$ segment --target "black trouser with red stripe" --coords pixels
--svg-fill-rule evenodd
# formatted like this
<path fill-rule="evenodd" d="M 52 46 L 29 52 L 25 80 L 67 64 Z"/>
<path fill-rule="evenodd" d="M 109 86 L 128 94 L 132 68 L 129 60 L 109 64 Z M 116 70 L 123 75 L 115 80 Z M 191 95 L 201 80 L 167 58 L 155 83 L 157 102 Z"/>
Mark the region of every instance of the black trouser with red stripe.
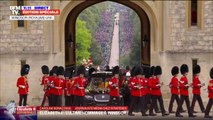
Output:
<path fill-rule="evenodd" d="M 129 114 L 133 114 L 132 113 L 137 104 L 141 101 L 141 97 L 137 96 L 131 96 L 131 101 L 129 109 Z"/>
<path fill-rule="evenodd" d="M 71 106 L 75 104 L 73 104 L 74 100 L 74 96 L 72 95 L 68 96 L 65 96 L 65 106 Z"/>
<path fill-rule="evenodd" d="M 74 96 L 74 106 L 83 106 L 84 104 L 84 96 Z"/>
<path fill-rule="evenodd" d="M 50 106 L 62 106 L 62 95 L 57 95 L 51 94 L 51 103 L 52 105 Z"/>
<path fill-rule="evenodd" d="M 46 98 L 48 98 L 48 103 L 50 107 L 51 105 L 50 95 L 49 97 L 46 92 L 45 92 L 42 102 L 41 106 L 45 106 L 44 105 L 46 101 Z"/>
<path fill-rule="evenodd" d="M 157 101 L 159 101 L 161 112 L 163 114 L 166 112 L 164 106 L 163 100 L 161 95 L 159 96 L 155 95 L 151 96 L 154 97 L 152 99 L 152 103 L 149 113 L 152 114 L 153 113 L 153 109 L 154 109 L 156 105 L 157 107 Z"/>
<path fill-rule="evenodd" d="M 192 102 L 191 107 L 192 111 L 194 111 L 194 107 L 197 100 L 198 101 L 201 111 L 204 112 L 205 110 L 202 100 L 201 96 L 197 94 L 195 94 L 194 93 Z"/>
<path fill-rule="evenodd" d="M 146 106 L 145 101 L 145 96 L 139 97 L 141 96 L 131 96 L 131 101 L 129 110 L 129 114 L 132 114 L 133 111 L 137 104 L 138 105 L 142 105 L 140 107 L 142 115 L 146 113 L 145 112 L 146 107 L 144 106 Z"/>
<path fill-rule="evenodd" d="M 182 106 L 184 101 L 186 102 L 186 106 L 188 111 L 188 115 L 190 116 L 194 114 L 193 113 L 190 106 L 189 96 L 181 95 L 180 98 L 180 102 L 177 109 L 176 113 L 176 117 L 178 115 L 180 115 L 180 110 Z"/>
<path fill-rule="evenodd" d="M 177 106 L 179 105 L 180 101 L 180 99 L 178 95 L 176 94 L 172 94 L 169 105 L 169 112 L 173 112 L 172 111 L 174 100 L 176 100 Z M 182 105 L 180 108 L 180 111 L 183 111 Z"/>
<path fill-rule="evenodd" d="M 213 104 L 213 99 L 209 99 L 208 103 L 206 107 L 205 114 L 205 116 L 208 116 L 210 111 Z"/>
<path fill-rule="evenodd" d="M 27 94 L 19 94 L 19 106 L 23 106 L 21 105 L 26 106 L 27 102 Z M 23 104 L 22 105 L 22 103 L 23 103 Z"/>
<path fill-rule="evenodd" d="M 146 101 L 147 101 L 147 110 L 149 109 L 150 111 L 151 107 L 154 100 L 153 99 L 155 98 L 153 97 L 154 95 L 151 94 L 147 94 L 147 96 L 146 96 Z M 155 110 L 156 113 L 159 112 L 159 109 L 157 103 L 156 103 L 156 106 L 155 105 L 153 109 Z M 148 106 L 148 104 L 150 105 Z M 157 102 L 157 101 L 156 101 Z M 150 112 L 151 112 L 151 111 Z M 153 112 L 152 112 L 153 113 Z M 150 114 L 151 114 L 151 113 Z"/>

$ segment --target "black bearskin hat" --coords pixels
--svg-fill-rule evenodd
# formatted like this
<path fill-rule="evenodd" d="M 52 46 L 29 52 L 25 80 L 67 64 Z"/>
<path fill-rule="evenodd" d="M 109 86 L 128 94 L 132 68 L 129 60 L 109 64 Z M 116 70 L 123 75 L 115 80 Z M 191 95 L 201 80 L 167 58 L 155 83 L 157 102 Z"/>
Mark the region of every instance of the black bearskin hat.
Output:
<path fill-rule="evenodd" d="M 64 75 L 64 67 L 60 66 L 61 67 L 58 67 L 56 74 L 59 75 Z"/>
<path fill-rule="evenodd" d="M 193 69 L 193 74 L 196 74 L 200 73 L 201 69 L 199 65 L 196 65 Z"/>
<path fill-rule="evenodd" d="M 142 65 L 143 73 L 143 75 L 148 76 L 150 67 L 148 66 Z"/>
<path fill-rule="evenodd" d="M 112 73 L 113 75 L 118 74 L 119 74 L 119 66 L 114 66 L 116 67 L 113 67 Z"/>
<path fill-rule="evenodd" d="M 139 75 L 143 75 L 143 70 L 141 66 L 136 66 L 134 72 L 135 77 L 136 76 Z"/>
<path fill-rule="evenodd" d="M 180 68 L 181 74 L 184 74 L 188 72 L 189 70 L 188 71 L 188 66 L 186 64 L 182 64 Z"/>
<path fill-rule="evenodd" d="M 90 68 L 88 72 L 88 73 L 90 77 L 95 70 L 96 72 L 96 69 L 92 67 L 93 68 Z"/>
<path fill-rule="evenodd" d="M 82 65 L 78 67 L 77 74 L 78 75 L 82 74 L 85 75 L 85 66 Z"/>
<path fill-rule="evenodd" d="M 213 79 L 213 67 L 212 69 L 211 67 L 210 74 L 211 79 Z"/>
<path fill-rule="evenodd" d="M 70 79 L 71 75 L 71 71 L 67 69 L 66 69 L 64 73 L 64 77 L 69 77 Z"/>
<path fill-rule="evenodd" d="M 54 66 L 51 71 L 53 75 L 54 74 L 58 74 L 57 73 L 58 66 Z"/>
<path fill-rule="evenodd" d="M 179 74 L 179 68 L 176 66 L 174 66 L 171 71 L 171 73 L 173 76 Z"/>
<path fill-rule="evenodd" d="M 144 71 L 146 79 L 147 78 L 149 78 L 150 77 L 149 72 L 151 68 L 150 67 L 150 66 L 146 67 L 145 67 Z"/>
<path fill-rule="evenodd" d="M 130 73 L 132 78 L 133 77 L 136 75 L 134 75 L 134 71 L 136 67 L 135 65 L 131 70 Z"/>
<path fill-rule="evenodd" d="M 152 66 L 149 71 L 149 75 L 150 77 L 155 74 L 154 73 L 155 66 Z"/>
<path fill-rule="evenodd" d="M 130 70 L 130 66 L 126 66 L 126 70 Z"/>
<path fill-rule="evenodd" d="M 52 70 L 50 70 L 49 75 L 49 76 L 53 76 L 53 74 Z"/>
<path fill-rule="evenodd" d="M 156 76 L 157 75 L 161 75 L 162 74 L 162 70 L 160 66 L 156 66 L 154 70 L 154 75 Z"/>
<path fill-rule="evenodd" d="M 27 75 L 29 73 L 30 67 L 28 64 L 25 64 L 21 69 L 21 76 Z"/>
<path fill-rule="evenodd" d="M 42 73 L 45 74 L 49 74 L 49 70 L 48 66 L 44 65 L 40 68 L 42 69 Z"/>

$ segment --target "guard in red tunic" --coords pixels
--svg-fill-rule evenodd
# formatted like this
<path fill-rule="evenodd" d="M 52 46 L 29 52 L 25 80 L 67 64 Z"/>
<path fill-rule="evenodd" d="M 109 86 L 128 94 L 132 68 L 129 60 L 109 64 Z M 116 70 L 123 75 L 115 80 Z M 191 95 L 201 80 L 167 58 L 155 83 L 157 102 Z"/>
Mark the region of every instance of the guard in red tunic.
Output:
<path fill-rule="evenodd" d="M 65 87 L 64 73 L 64 69 L 62 66 L 58 67 L 56 74 L 57 72 L 57 78 L 53 79 L 53 88 L 52 92 L 53 96 L 53 100 L 52 102 L 53 106 L 62 106 L 62 98 L 63 90 Z"/>
<path fill-rule="evenodd" d="M 210 73 L 211 80 L 209 81 L 208 90 L 209 96 L 208 94 L 209 99 L 208 103 L 206 107 L 205 114 L 205 118 L 213 118 L 212 116 L 209 116 L 209 113 L 212 107 L 213 103 L 213 68 L 211 68 Z"/>
<path fill-rule="evenodd" d="M 173 77 L 172 76 L 171 81 L 169 85 L 169 86 L 171 90 L 171 94 L 172 94 L 169 105 L 169 113 L 176 113 L 172 110 L 174 101 L 175 99 L 177 104 L 177 107 L 180 102 L 179 93 L 179 82 L 177 77 L 179 73 L 179 68 L 176 66 L 174 66 L 171 71 L 171 73 Z M 181 108 L 180 108 L 182 112 L 183 110 L 182 106 Z"/>
<path fill-rule="evenodd" d="M 71 77 L 71 72 L 67 69 L 65 72 L 64 76 L 65 78 L 65 85 L 64 92 L 65 102 L 65 106 L 71 106 L 72 105 L 71 92 L 70 94 L 71 84 L 71 80 L 72 82 Z"/>
<path fill-rule="evenodd" d="M 143 70 L 140 66 L 136 66 L 134 70 L 134 73 L 135 77 L 131 79 L 130 83 L 131 91 L 131 102 L 129 110 L 128 115 L 133 116 L 135 115 L 132 113 L 134 109 L 135 106 L 139 104 L 139 106 L 141 101 L 142 103 L 140 104 L 144 107 L 140 107 L 141 109 L 142 116 L 147 116 L 147 114 L 145 114 L 145 107 L 144 103 L 145 99 L 144 95 L 142 98 L 143 91 L 141 89 L 144 87 L 142 82 L 141 81 L 141 75 L 143 74 Z"/>
<path fill-rule="evenodd" d="M 183 75 L 180 80 L 180 102 L 177 109 L 176 113 L 176 117 L 184 117 L 180 114 L 180 110 L 182 106 L 184 101 L 186 102 L 186 104 L 188 112 L 189 117 L 195 117 L 197 116 L 193 115 L 193 113 L 190 107 L 190 103 L 188 93 L 188 89 L 190 85 L 189 83 L 188 85 L 188 78 L 187 80 L 188 70 L 188 66 L 186 64 L 182 64 L 180 70 L 182 75 Z"/>
<path fill-rule="evenodd" d="M 110 97 L 109 104 L 110 106 L 114 106 L 117 105 L 118 107 L 120 100 L 120 95 L 119 86 L 120 88 L 119 83 L 119 66 L 114 66 L 112 71 L 113 77 L 110 79 L 109 84 L 108 86 L 110 90 L 109 93 Z"/>
<path fill-rule="evenodd" d="M 152 83 L 154 76 L 155 78 L 154 72 L 155 66 L 152 66 L 149 71 L 148 87 L 148 92 L 150 104 L 149 107 L 149 115 L 151 116 L 155 116 L 157 115 L 153 113 L 153 109 L 152 111 L 151 108 L 152 104 L 156 104 L 156 106 L 154 106 L 154 109 L 156 113 L 160 113 L 157 103 L 152 103 L 154 102 L 153 98 L 154 100 L 154 97 L 152 89 Z"/>
<path fill-rule="evenodd" d="M 141 82 L 141 108 L 142 116 L 148 116 L 148 114 L 146 114 L 147 108 L 147 102 L 148 104 L 146 97 L 147 99 L 148 87 L 148 81 L 146 77 L 145 79 L 145 70 L 143 67 L 143 71 L 140 77 L 142 78 L 140 78 Z"/>
<path fill-rule="evenodd" d="M 49 70 L 48 66 L 44 65 L 41 67 L 41 68 L 43 75 L 42 79 L 41 84 L 42 85 L 44 86 L 43 91 L 44 91 L 44 95 L 41 106 L 44 106 L 47 96 L 48 98 L 48 102 L 50 106 L 50 99 L 49 86 L 50 82 L 49 84 Z"/>
<path fill-rule="evenodd" d="M 152 89 L 153 99 L 152 104 L 150 110 L 152 114 L 153 112 L 152 113 L 154 106 L 157 106 L 157 101 L 159 101 L 161 111 L 162 115 L 162 116 L 166 116 L 169 115 L 165 110 L 162 96 L 161 91 L 160 89 L 163 84 L 163 83 L 160 82 L 160 77 L 162 73 L 162 70 L 160 66 L 156 66 L 154 70 L 154 78 L 152 79 L 152 83 L 151 87 Z"/>
<path fill-rule="evenodd" d="M 31 67 L 27 64 L 25 65 L 21 68 L 21 77 L 18 78 L 17 83 L 18 84 L 16 84 L 18 88 L 19 100 L 19 106 L 26 106 L 27 102 L 28 89 L 29 89 L 28 81 L 27 76 L 29 72 L 30 68 Z"/>
<path fill-rule="evenodd" d="M 193 75 L 194 73 L 192 86 L 193 88 L 193 92 L 192 90 L 193 94 L 193 99 L 191 105 L 192 112 L 193 110 L 195 113 L 194 108 L 196 101 L 198 101 L 200 108 L 203 114 L 205 111 L 205 109 L 203 104 L 202 99 L 200 95 L 201 94 L 200 89 L 202 87 L 206 84 L 205 83 L 201 83 L 199 79 L 199 75 L 201 70 L 199 65 L 196 65 L 193 69 Z"/>
<path fill-rule="evenodd" d="M 130 95 L 129 93 L 129 99 L 128 104 L 129 102 L 128 107 L 129 108 L 130 108 L 132 97 L 131 98 L 132 92 L 131 87 L 131 83 L 135 78 L 134 72 L 135 68 L 135 66 L 131 69 L 130 73 L 130 77 L 127 83 Z"/>
<path fill-rule="evenodd" d="M 57 73 L 56 75 L 58 67 L 59 66 L 55 66 L 50 70 L 49 77 L 49 92 L 50 96 L 49 99 L 50 97 L 49 106 L 53 106 L 53 102 L 55 101 L 54 98 L 54 80 L 57 79 Z"/>
<path fill-rule="evenodd" d="M 142 100 L 144 100 L 141 102 L 145 102 L 141 104 L 143 105 L 140 107 L 144 107 L 144 111 L 147 111 L 148 110 L 148 106 L 147 106 L 149 102 L 148 100 L 150 100 L 146 97 L 148 97 L 148 79 L 146 77 L 147 73 L 149 69 L 148 68 L 144 66 L 144 68 L 142 65 L 143 71 L 143 73 L 141 77 L 141 80 L 143 88 L 141 89 L 142 93 L 142 98 L 143 96 Z"/>
<path fill-rule="evenodd" d="M 82 64 L 81 67 L 80 65 L 77 71 L 77 74 L 78 76 L 74 78 L 74 84 L 73 82 L 74 88 L 74 105 L 77 106 L 83 106 L 84 104 L 85 88 L 84 89 L 86 80 L 84 76 L 85 74 L 85 68 Z"/>

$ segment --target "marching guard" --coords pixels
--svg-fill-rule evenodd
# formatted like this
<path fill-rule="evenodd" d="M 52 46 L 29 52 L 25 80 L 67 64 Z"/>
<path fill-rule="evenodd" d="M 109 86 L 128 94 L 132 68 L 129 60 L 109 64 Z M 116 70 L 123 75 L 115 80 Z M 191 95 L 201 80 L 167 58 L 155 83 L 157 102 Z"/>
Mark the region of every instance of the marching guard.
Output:
<path fill-rule="evenodd" d="M 144 106 L 145 102 L 144 103 L 145 99 L 145 98 L 142 93 L 141 89 L 143 88 L 143 84 L 141 82 L 141 77 L 143 70 L 140 66 L 136 66 L 134 70 L 134 75 L 135 77 L 131 79 L 130 83 L 131 91 L 131 101 L 129 110 L 128 115 L 133 116 L 135 115 L 132 113 L 136 104 L 142 102 L 141 105 L 140 109 L 141 108 L 142 117 L 143 116 L 147 116 L 147 114 L 145 114 L 145 104 Z"/>
<path fill-rule="evenodd" d="M 213 68 L 211 68 L 210 72 L 210 76 L 211 80 L 209 81 L 208 90 L 208 94 L 209 100 L 207 106 L 206 105 L 205 116 L 203 117 L 208 118 L 213 118 L 212 116 L 209 116 L 209 113 L 212 107 L 213 103 Z"/>
<path fill-rule="evenodd" d="M 152 80 L 152 84 L 151 86 L 153 94 L 152 104 L 150 110 L 152 114 L 153 112 L 154 106 L 157 106 L 157 101 L 159 101 L 161 111 L 162 115 L 162 116 L 166 116 L 169 115 L 165 110 L 162 96 L 161 91 L 160 89 L 163 84 L 163 83 L 160 82 L 160 77 L 162 73 L 162 70 L 160 66 L 156 66 L 154 70 L 154 78 Z"/>
<path fill-rule="evenodd" d="M 193 113 L 191 109 L 190 104 L 188 92 L 188 87 L 189 89 L 190 84 L 188 84 L 188 79 L 187 77 L 188 73 L 189 69 L 188 71 L 188 66 L 186 64 L 182 64 L 180 70 L 182 75 L 183 75 L 180 80 L 180 102 L 177 109 L 176 113 L 176 117 L 184 117 L 179 113 L 182 111 L 180 111 L 184 101 L 186 102 L 186 104 L 188 112 L 189 117 L 195 117 L 197 116 L 193 115 Z"/>
<path fill-rule="evenodd" d="M 50 82 L 49 84 L 49 70 L 48 66 L 44 65 L 41 67 L 41 68 L 43 76 L 42 78 L 41 85 L 43 85 L 44 86 L 43 91 L 44 91 L 44 95 L 41 106 L 45 106 L 44 105 L 46 101 L 46 98 L 48 98 L 48 103 L 50 106 L 50 99 L 49 86 Z"/>
<path fill-rule="evenodd" d="M 201 87 L 205 86 L 205 83 L 201 83 L 199 78 L 199 74 L 201 70 L 200 66 L 198 65 L 196 65 L 193 69 L 193 75 L 194 73 L 192 86 L 193 88 L 193 92 L 192 90 L 193 94 L 193 100 L 192 98 L 191 108 L 194 113 L 195 112 L 194 109 L 194 108 L 196 101 L 198 101 L 200 108 L 203 114 L 205 111 L 205 109 L 203 104 L 202 99 L 200 95 L 201 94 L 200 89 Z"/>
<path fill-rule="evenodd" d="M 18 88 L 19 100 L 19 106 L 26 106 L 27 104 L 28 89 L 29 89 L 28 81 L 27 76 L 29 72 L 30 68 L 31 67 L 27 64 L 25 64 L 21 69 L 21 77 L 18 78 L 17 83 L 18 84 L 16 84 Z"/>
<path fill-rule="evenodd" d="M 66 70 L 64 75 L 65 79 L 65 85 L 64 92 L 65 102 L 65 106 L 71 106 L 73 101 L 72 99 L 72 95 L 70 90 L 72 86 L 72 80 L 70 79 L 71 75 L 70 71 L 68 70 Z"/>
<path fill-rule="evenodd" d="M 141 107 L 145 108 L 144 109 L 144 111 L 147 111 L 148 110 L 148 106 L 147 106 L 149 102 L 149 100 L 148 96 L 149 98 L 148 93 L 148 79 L 144 76 L 147 74 L 148 68 L 144 67 L 143 68 L 143 72 L 142 73 L 141 80 L 142 86 L 143 86 L 141 90 L 142 92 L 142 102 L 145 102 L 143 103 L 142 103 Z"/>
<path fill-rule="evenodd" d="M 54 80 L 57 79 L 57 73 L 56 75 L 58 67 L 59 66 L 55 66 L 50 70 L 49 77 L 49 87 L 50 85 L 49 90 L 50 97 L 48 98 L 50 98 L 49 102 L 49 106 L 53 106 L 54 98 L 53 100 L 54 96 L 54 89 L 53 91 L 54 87 Z"/>
<path fill-rule="evenodd" d="M 176 66 L 174 66 L 171 71 L 171 73 L 173 77 L 172 76 L 171 81 L 169 85 L 169 86 L 171 90 L 171 94 L 172 94 L 169 105 L 169 113 L 176 113 L 172 110 L 174 101 L 175 99 L 177 104 L 177 107 L 180 102 L 179 93 L 179 82 L 177 77 L 179 73 L 179 68 Z M 183 109 L 181 105 L 180 111 L 183 111 Z"/>
<path fill-rule="evenodd" d="M 115 66 L 112 71 L 113 77 L 110 79 L 109 84 L 108 86 L 110 90 L 109 93 L 110 97 L 109 104 L 110 106 L 117 105 L 118 107 L 120 100 L 119 85 L 119 66 Z"/>
<path fill-rule="evenodd" d="M 53 96 L 52 101 L 53 106 L 62 106 L 62 98 L 63 90 L 65 86 L 64 73 L 64 69 L 61 65 L 60 67 L 58 67 L 56 71 L 57 75 L 56 79 L 53 80 L 53 85 L 52 83 L 53 91 L 52 89 L 53 93 L 52 91 Z"/>
<path fill-rule="evenodd" d="M 77 106 L 83 106 L 84 104 L 85 89 L 84 89 L 86 81 L 85 76 L 84 78 L 85 72 L 85 66 L 81 65 L 81 67 L 80 65 L 77 71 L 77 74 L 78 76 L 74 78 L 74 84 L 73 82 L 74 88 L 74 105 Z"/>
<path fill-rule="evenodd" d="M 155 66 L 152 66 L 149 71 L 149 78 L 147 83 L 148 85 L 148 98 L 147 98 L 150 103 L 149 110 L 149 115 L 152 116 L 156 116 L 156 114 L 154 114 L 152 109 L 154 109 L 156 113 L 159 113 L 159 109 L 157 103 L 152 103 L 154 102 L 153 98 L 154 100 L 154 95 L 152 89 L 152 83 L 154 76 L 155 78 L 154 72 Z M 156 106 L 153 106 L 155 107 L 151 109 L 152 105 L 152 104 L 156 104 Z M 157 102 L 156 100 L 155 102 Z"/>

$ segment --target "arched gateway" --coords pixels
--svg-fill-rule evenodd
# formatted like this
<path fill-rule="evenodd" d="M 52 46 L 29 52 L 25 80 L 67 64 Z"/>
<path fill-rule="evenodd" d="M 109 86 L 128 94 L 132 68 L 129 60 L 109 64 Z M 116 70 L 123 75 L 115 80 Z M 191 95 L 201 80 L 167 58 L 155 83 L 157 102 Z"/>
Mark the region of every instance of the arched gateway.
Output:
<path fill-rule="evenodd" d="M 71 65 L 75 65 L 76 60 L 75 62 L 76 57 L 75 52 L 75 36 L 76 28 L 75 30 L 76 20 L 78 16 L 84 9 L 97 3 L 104 2 L 101 0 L 88 0 L 86 1 L 74 1 L 67 3 L 62 11 L 60 18 L 61 27 L 61 38 L 62 36 L 61 46 L 65 51 L 65 65 L 67 66 Z M 133 1 L 129 0 L 123 1 L 118 0 L 116 1 L 112 1 L 122 4 L 131 8 L 137 13 L 140 19 L 141 23 L 141 64 L 148 65 L 152 64 L 151 63 L 151 58 L 150 51 L 154 49 L 154 45 L 152 41 L 155 41 L 156 27 L 156 23 L 155 16 L 150 8 L 145 2 L 141 2 L 137 3 L 137 1 Z"/>

